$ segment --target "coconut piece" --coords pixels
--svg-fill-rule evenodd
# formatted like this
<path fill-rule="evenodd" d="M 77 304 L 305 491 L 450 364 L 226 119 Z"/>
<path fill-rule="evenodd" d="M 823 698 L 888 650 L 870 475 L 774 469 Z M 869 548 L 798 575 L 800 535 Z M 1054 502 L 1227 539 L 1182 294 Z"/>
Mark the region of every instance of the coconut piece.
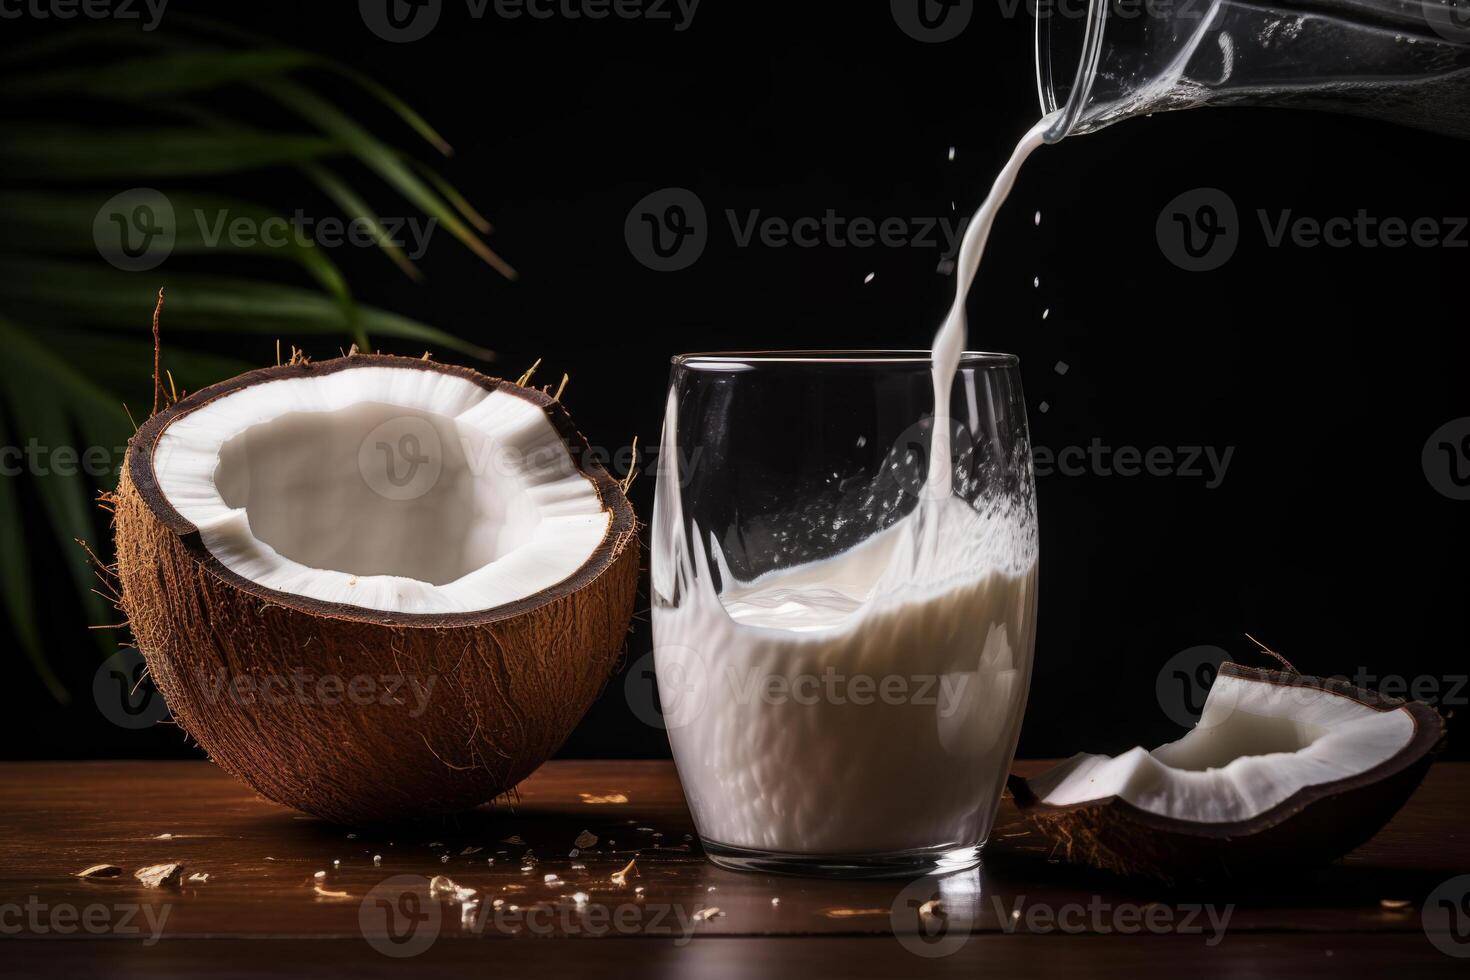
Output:
<path fill-rule="evenodd" d="M 545 393 L 431 361 L 371 354 L 317 363 L 301 362 L 255 371 L 195 393 L 149 419 L 131 439 L 114 506 L 121 600 L 152 676 L 178 721 L 218 763 L 273 800 L 340 823 L 372 822 L 464 810 L 505 793 L 551 756 L 601 690 L 622 649 L 636 594 L 638 555 L 633 511 L 619 485 L 598 463 L 562 405 Z M 341 681 L 337 697 L 309 685 L 304 697 L 236 697 L 236 682 L 267 679 L 288 692 L 298 677 Z M 371 698 L 348 686 L 356 677 L 375 680 Z"/>
<path fill-rule="evenodd" d="M 1012 775 L 1009 784 L 1019 808 L 1032 827 L 1052 841 L 1063 858 L 1121 873 L 1140 873 L 1168 879 L 1208 879 L 1290 864 L 1316 864 L 1337 858 L 1372 837 L 1414 792 L 1445 733 L 1444 719 L 1429 705 L 1385 697 L 1340 681 L 1224 663 L 1219 670 L 1197 726 L 1181 738 L 1150 751 L 1138 747 L 1116 757 L 1080 754 L 1029 780 Z"/>
<path fill-rule="evenodd" d="M 185 866 L 179 862 L 146 866 L 134 871 L 134 877 L 146 887 L 157 888 L 177 885 Z"/>
<path fill-rule="evenodd" d="M 99 879 L 119 877 L 122 873 L 122 869 L 117 866 L 106 864 L 96 864 L 78 872 L 73 876 L 84 879 Z"/>

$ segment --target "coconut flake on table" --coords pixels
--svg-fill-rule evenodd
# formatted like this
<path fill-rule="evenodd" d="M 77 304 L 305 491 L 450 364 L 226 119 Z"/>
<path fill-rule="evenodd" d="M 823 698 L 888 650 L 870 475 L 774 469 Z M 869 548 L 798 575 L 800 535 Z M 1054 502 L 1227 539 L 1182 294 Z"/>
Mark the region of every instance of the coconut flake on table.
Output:
<path fill-rule="evenodd" d="M 87 879 L 94 878 L 112 878 L 121 876 L 123 870 L 117 866 L 105 864 L 97 864 L 75 873 L 74 877 Z"/>
<path fill-rule="evenodd" d="M 463 903 L 473 898 L 477 891 L 473 888 L 460 886 L 445 875 L 438 875 L 431 879 L 429 885 L 429 893 L 431 898 L 444 898 L 453 904 Z"/>
<path fill-rule="evenodd" d="M 588 830 L 585 829 L 579 833 L 574 841 L 574 847 L 579 850 L 593 847 L 599 840 L 598 836 Z"/>
<path fill-rule="evenodd" d="M 167 863 L 147 866 L 134 871 L 134 877 L 141 882 L 145 887 L 156 888 L 177 884 L 185 866 L 181 863 Z"/>

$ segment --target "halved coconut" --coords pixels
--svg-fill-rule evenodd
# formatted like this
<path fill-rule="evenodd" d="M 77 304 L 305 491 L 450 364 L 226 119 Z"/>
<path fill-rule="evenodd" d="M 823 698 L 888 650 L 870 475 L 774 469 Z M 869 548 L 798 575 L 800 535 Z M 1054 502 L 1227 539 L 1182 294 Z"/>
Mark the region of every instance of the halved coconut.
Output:
<path fill-rule="evenodd" d="M 1429 705 L 1384 697 L 1339 681 L 1224 663 L 1217 674 L 1196 729 L 1150 752 L 1140 747 L 1116 757 L 1080 754 L 1028 781 L 1012 775 L 1009 788 L 1029 823 L 1054 841 L 1065 858 L 1122 873 L 1144 873 L 1166 878 L 1213 878 L 1267 865 L 1317 863 L 1338 857 L 1372 837 L 1413 794 L 1446 730 L 1442 717 Z"/>
<path fill-rule="evenodd" d="M 596 462 L 559 402 L 535 390 L 427 360 L 356 354 L 339 360 L 264 368 L 200 391 L 150 419 L 131 441 L 116 500 L 115 532 L 123 605 L 150 672 L 176 719 L 219 764 L 271 799 L 335 821 L 377 820 L 465 809 L 508 791 L 557 749 L 601 689 L 623 646 L 635 599 L 638 561 L 634 515 L 621 487 Z"/>

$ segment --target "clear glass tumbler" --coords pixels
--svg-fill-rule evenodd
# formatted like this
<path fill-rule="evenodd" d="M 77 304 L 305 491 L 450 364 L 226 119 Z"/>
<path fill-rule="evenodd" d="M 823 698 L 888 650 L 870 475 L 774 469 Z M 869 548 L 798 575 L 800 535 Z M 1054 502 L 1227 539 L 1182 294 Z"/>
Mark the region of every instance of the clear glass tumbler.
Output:
<path fill-rule="evenodd" d="M 652 545 L 654 655 L 661 709 L 684 790 L 708 856 L 723 867 L 837 876 L 915 875 L 956 870 L 978 864 L 1013 756 L 1029 682 L 1035 633 L 1037 532 L 1031 451 L 1017 359 L 1009 355 L 965 353 L 941 424 L 947 427 L 952 490 L 930 479 L 935 410 L 929 352 L 816 352 L 688 354 L 674 358 L 659 462 Z"/>

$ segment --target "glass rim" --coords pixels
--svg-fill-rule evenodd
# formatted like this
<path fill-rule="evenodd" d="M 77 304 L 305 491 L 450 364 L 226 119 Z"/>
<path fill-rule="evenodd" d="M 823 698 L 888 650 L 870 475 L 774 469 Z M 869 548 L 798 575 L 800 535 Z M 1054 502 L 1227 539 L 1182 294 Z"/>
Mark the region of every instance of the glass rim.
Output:
<path fill-rule="evenodd" d="M 702 367 L 713 368 L 751 364 L 799 364 L 833 366 L 848 366 L 882 364 L 923 365 L 927 368 L 932 362 L 932 352 L 928 350 L 874 350 L 838 349 L 826 350 L 797 350 L 714 351 L 677 354 L 670 358 L 674 367 Z M 1021 361 L 1017 354 L 965 350 L 960 357 L 959 367 L 1017 367 Z"/>

